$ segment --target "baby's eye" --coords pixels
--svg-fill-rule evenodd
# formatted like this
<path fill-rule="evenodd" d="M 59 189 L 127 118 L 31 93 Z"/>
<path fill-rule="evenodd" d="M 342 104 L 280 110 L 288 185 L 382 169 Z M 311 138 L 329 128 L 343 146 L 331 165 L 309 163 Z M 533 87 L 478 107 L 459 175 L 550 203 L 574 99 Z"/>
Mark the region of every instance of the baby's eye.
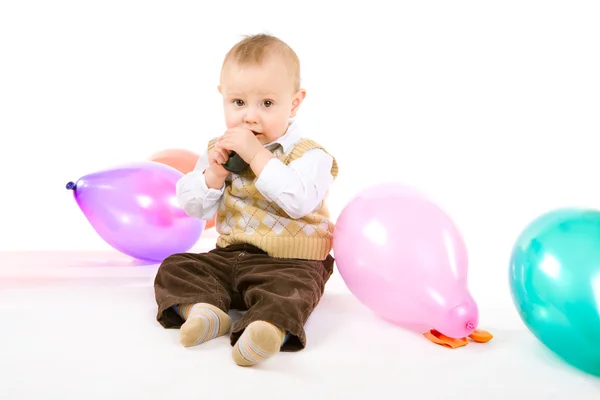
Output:
<path fill-rule="evenodd" d="M 269 100 L 265 100 L 263 103 L 263 104 L 265 107 L 269 107 L 273 105 L 273 102 Z"/>
<path fill-rule="evenodd" d="M 243 106 L 244 104 L 245 103 L 241 100 L 237 99 L 232 102 L 238 106 Z"/>

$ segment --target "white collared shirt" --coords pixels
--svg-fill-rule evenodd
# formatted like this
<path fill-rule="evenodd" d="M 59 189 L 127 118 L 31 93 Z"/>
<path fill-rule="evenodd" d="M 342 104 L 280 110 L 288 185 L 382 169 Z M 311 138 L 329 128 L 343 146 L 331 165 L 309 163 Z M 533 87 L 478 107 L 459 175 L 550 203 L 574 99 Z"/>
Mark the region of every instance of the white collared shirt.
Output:
<path fill-rule="evenodd" d="M 292 161 L 287 166 L 275 157 L 269 160 L 255 183 L 256 187 L 267 200 L 274 202 L 286 212 L 291 218 L 298 219 L 310 213 L 323 201 L 334 178 L 331 174 L 333 158 L 321 149 L 312 149 L 305 152 L 302 157 Z M 206 150 L 200 157 L 194 170 L 184 176 L 177 182 L 176 191 L 179 203 L 188 215 L 206 220 L 212 219 L 218 209 L 220 200 L 224 192 L 225 185 L 219 190 L 207 187 L 204 172 L 208 167 L 208 153 Z M 275 141 L 264 146 L 272 152 L 280 144 L 285 154 L 304 136 L 297 122 L 293 121 L 284 135 Z"/>

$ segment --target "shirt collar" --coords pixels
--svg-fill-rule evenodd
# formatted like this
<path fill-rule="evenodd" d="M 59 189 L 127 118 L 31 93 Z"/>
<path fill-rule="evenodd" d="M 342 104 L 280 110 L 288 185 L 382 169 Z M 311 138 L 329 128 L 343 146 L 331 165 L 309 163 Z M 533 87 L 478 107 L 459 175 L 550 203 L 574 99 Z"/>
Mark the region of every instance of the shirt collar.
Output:
<path fill-rule="evenodd" d="M 277 145 L 281 145 L 284 153 L 285 153 L 294 145 L 300 140 L 302 136 L 301 131 L 298 125 L 298 122 L 292 120 L 285 134 L 279 138 L 268 144 L 264 146 L 272 151 Z"/>

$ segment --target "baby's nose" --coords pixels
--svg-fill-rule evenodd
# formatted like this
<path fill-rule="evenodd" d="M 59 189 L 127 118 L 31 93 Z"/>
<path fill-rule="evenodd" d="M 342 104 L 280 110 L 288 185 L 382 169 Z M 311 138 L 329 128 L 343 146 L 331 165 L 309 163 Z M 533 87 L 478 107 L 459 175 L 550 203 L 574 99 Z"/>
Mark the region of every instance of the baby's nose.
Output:
<path fill-rule="evenodd" d="M 244 122 L 248 124 L 253 124 L 257 123 L 259 119 L 258 116 L 258 112 L 252 108 L 248 108 L 244 116 Z"/>

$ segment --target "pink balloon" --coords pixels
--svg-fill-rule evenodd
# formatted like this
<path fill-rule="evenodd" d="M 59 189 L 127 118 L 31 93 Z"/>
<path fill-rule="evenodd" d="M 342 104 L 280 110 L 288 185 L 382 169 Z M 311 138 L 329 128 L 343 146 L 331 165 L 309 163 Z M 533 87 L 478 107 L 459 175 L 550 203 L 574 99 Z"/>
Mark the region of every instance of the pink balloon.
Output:
<path fill-rule="evenodd" d="M 422 333 L 434 329 L 451 338 L 463 338 L 473 333 L 478 324 L 478 308 L 467 287 L 468 258 L 465 244 L 459 231 L 447 214 L 431 200 L 412 188 L 396 184 L 383 184 L 368 188 L 348 203 L 337 218 L 333 248 L 339 272 L 350 290 L 360 301 L 381 317 L 393 323 L 407 328 L 420 329 Z"/>
<path fill-rule="evenodd" d="M 80 178 L 76 183 L 69 182 L 66 188 L 74 191 L 74 197 L 81 210 L 100 237 L 117 250 L 134 258 L 149 261 L 160 261 L 172 254 L 187 251 L 195 245 L 203 232 L 205 225 L 205 221 L 188 216 L 179 204 L 176 195 L 176 183 L 184 175 L 174 168 L 157 162 L 143 161 L 93 173 Z"/>

